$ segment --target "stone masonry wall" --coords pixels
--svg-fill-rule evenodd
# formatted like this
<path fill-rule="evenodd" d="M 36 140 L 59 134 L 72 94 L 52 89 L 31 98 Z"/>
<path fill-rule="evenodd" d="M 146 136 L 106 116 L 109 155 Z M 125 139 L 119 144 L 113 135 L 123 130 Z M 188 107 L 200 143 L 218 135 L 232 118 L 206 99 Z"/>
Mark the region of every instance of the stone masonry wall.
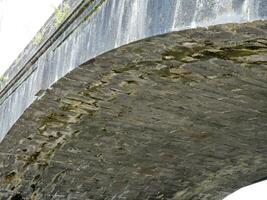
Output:
<path fill-rule="evenodd" d="M 220 25 L 206 29 L 202 28 L 163 35 L 136 42 L 109 52 L 87 62 L 62 78 L 49 89 L 38 94 L 39 98 L 31 105 L 13 127 L 0 146 L 0 199 L 23 200 L 47 199 L 66 200 L 120 200 L 124 199 L 149 200 L 199 200 L 218 200 L 237 189 L 265 177 L 267 173 L 267 78 L 267 21 L 258 21 L 253 23 Z"/>

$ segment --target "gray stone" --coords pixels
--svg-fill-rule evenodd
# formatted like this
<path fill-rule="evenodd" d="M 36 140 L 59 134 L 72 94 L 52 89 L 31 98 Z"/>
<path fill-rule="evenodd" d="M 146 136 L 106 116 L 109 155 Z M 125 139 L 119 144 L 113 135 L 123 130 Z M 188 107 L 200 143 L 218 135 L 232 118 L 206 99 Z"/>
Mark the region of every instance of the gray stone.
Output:
<path fill-rule="evenodd" d="M 43 92 L 39 97 L 23 114 L 0 145 L 0 181 L 0 199 L 69 199 L 73 200 L 88 199 L 98 200 L 111 199 L 162 199 L 192 200 L 201 199 L 221 199 L 238 188 L 245 186 L 266 176 L 267 150 L 267 101 L 266 62 L 259 62 L 262 58 L 266 58 L 266 21 L 259 21 L 254 23 L 221 25 L 204 29 L 198 29 L 166 34 L 124 46 L 100 56 L 80 66 L 53 85 L 50 89 Z M 182 62 L 184 58 L 193 55 L 202 55 L 191 63 Z M 246 45 L 248 40 L 261 42 L 262 46 L 251 48 Z M 189 44 L 188 38 L 193 45 Z"/>

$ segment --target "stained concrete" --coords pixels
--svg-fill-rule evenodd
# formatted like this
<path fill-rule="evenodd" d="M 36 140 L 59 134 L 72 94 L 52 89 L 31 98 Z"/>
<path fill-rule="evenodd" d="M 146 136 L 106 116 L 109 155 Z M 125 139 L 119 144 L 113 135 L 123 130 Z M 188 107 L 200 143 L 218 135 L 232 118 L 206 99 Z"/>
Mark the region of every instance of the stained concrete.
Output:
<path fill-rule="evenodd" d="M 153 200 L 159 199 L 188 200 L 215 200 L 220 199 L 237 189 L 265 177 L 267 173 L 267 59 L 267 20 L 244 24 L 230 24 L 166 34 L 133 43 L 104 54 L 82 65 L 61 79 L 48 90 L 38 93 L 38 98 L 24 113 L 0 145 L 0 193 L 1 199 L 19 200 L 23 199 L 90 200 L 144 199 Z"/>

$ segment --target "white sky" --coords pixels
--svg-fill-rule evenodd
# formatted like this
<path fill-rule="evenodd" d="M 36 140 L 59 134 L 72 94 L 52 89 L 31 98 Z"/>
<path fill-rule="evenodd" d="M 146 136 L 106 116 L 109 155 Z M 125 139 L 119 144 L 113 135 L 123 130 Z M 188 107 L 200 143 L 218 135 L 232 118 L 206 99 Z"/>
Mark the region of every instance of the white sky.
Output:
<path fill-rule="evenodd" d="M 62 0 L 0 0 L 0 75 L 2 75 L 7 68 L 8 68 L 30 41 L 41 27 L 54 11 L 54 8 L 58 6 Z"/>
<path fill-rule="evenodd" d="M 34 36 L 53 12 L 55 7 L 56 7 L 60 4 L 62 0 L 0 0 L 0 74 L 1 76 L 8 67 L 9 67 L 19 54 Z M 266 181 L 243 188 L 232 194 L 223 200 L 267 200 L 267 181 Z"/>
<path fill-rule="evenodd" d="M 267 200 L 267 181 L 264 181 L 257 183 L 243 188 L 235 192 L 224 199 L 225 200 Z"/>

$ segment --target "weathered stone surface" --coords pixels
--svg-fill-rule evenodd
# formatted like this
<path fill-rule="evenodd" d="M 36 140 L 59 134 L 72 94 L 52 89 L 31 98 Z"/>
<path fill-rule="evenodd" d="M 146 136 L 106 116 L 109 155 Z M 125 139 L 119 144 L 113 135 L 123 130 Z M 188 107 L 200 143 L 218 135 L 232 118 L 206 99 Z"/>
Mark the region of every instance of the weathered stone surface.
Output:
<path fill-rule="evenodd" d="M 239 25 L 231 24 L 172 33 L 147 39 L 119 48 L 94 59 L 76 69 L 53 85 L 51 89 L 38 94 L 39 99 L 31 105 L 11 130 L 0 146 L 0 193 L 1 199 L 70 199 L 74 200 L 89 199 L 97 200 L 112 199 L 172 199 L 176 200 L 221 199 L 234 190 L 265 177 L 267 173 L 267 65 L 266 61 L 267 51 L 267 21 L 260 21 L 252 23 Z"/>

